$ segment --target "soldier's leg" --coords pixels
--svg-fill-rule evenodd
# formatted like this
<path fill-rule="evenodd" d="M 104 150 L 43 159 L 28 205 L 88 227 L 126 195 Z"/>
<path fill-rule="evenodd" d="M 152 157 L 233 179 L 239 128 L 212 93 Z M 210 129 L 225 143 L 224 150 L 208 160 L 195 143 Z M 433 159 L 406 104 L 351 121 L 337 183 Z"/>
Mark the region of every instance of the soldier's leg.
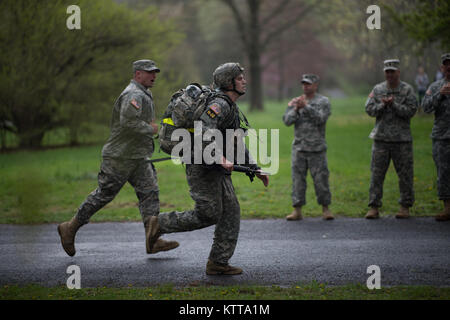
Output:
<path fill-rule="evenodd" d="M 223 173 L 216 170 L 212 170 L 205 168 L 200 165 L 186 165 L 186 173 L 187 179 L 190 189 L 190 194 L 195 203 L 194 210 L 178 212 L 177 211 L 160 213 L 158 217 L 159 228 L 162 233 L 182 232 L 199 229 L 216 224 L 222 211 L 222 196 L 221 194 L 222 184 L 221 184 Z"/>
<path fill-rule="evenodd" d="M 374 141 L 372 148 L 371 171 L 371 178 L 369 194 L 369 207 L 378 208 L 382 206 L 383 187 L 385 176 L 389 166 L 390 160 L 390 152 L 389 148 L 385 143 Z"/>
<path fill-rule="evenodd" d="M 160 210 L 159 193 L 156 170 L 152 164 L 147 162 L 144 160 L 137 160 L 136 167 L 128 180 L 134 189 L 139 202 L 139 209 L 143 223 L 149 216 L 157 216 Z"/>
<path fill-rule="evenodd" d="M 450 141 L 446 140 L 433 140 L 433 157 L 437 170 L 437 186 L 439 199 L 444 202 L 444 211 L 435 216 L 436 221 L 446 221 L 450 220 Z"/>
<path fill-rule="evenodd" d="M 292 191 L 292 203 L 293 207 L 300 207 L 306 204 L 306 187 L 307 189 L 306 179 L 308 167 L 308 163 L 306 158 L 305 153 L 292 150 L 292 165 L 291 169 L 292 175 L 292 184 L 293 182 Z"/>
<path fill-rule="evenodd" d="M 313 179 L 318 204 L 324 206 L 328 206 L 331 202 L 331 194 L 329 186 L 329 173 L 327 161 L 326 151 L 316 153 L 312 153 L 308 158 L 308 166 L 310 169 L 311 175 Z"/>
<path fill-rule="evenodd" d="M 393 144 L 392 147 L 391 152 L 393 163 L 399 179 L 399 185 L 400 195 L 399 204 L 403 207 L 407 208 L 412 207 L 415 199 L 413 186 L 414 182 L 413 161 L 413 147 L 412 143 L 401 143 L 397 144 Z"/>
<path fill-rule="evenodd" d="M 158 239 L 151 249 L 150 246 L 150 240 L 147 236 L 150 228 L 150 217 L 154 216 L 158 216 L 160 207 L 159 196 L 159 190 L 157 180 L 157 174 L 153 165 L 142 158 L 141 160 L 136 160 L 136 168 L 133 172 L 128 180 L 135 190 L 135 192 L 139 201 L 139 207 L 146 234 L 146 247 L 147 253 L 154 253 L 171 250 L 179 246 L 179 243 L 175 241 L 167 241 L 162 239 Z"/>
<path fill-rule="evenodd" d="M 436 166 L 437 172 L 437 184 L 438 196 L 441 201 L 450 200 L 450 141 L 446 140 L 433 140 L 433 158 Z"/>
<path fill-rule="evenodd" d="M 79 208 L 75 216 L 70 221 L 59 224 L 57 229 L 61 239 L 61 243 L 64 249 L 69 256 L 73 256 L 76 252 L 75 247 L 75 237 L 78 230 L 81 226 L 88 223 L 92 215 L 112 200 L 127 180 L 128 174 L 128 165 L 125 163 L 110 159 L 104 159 L 101 165 L 101 169 L 98 175 L 98 188 L 91 193 Z"/>
<path fill-rule="evenodd" d="M 86 198 L 77 211 L 76 218 L 81 225 L 88 223 L 92 215 L 102 208 L 107 204 L 112 201 L 117 194 L 126 182 L 130 173 L 133 168 L 130 168 L 127 161 L 119 161 L 115 159 L 103 159 L 98 177 L 98 187 Z"/>
<path fill-rule="evenodd" d="M 226 265 L 234 252 L 238 238 L 240 226 L 240 206 L 232 183 L 231 176 L 227 175 L 224 175 L 222 181 L 222 188 L 221 192 L 222 196 L 222 202 L 223 206 L 222 211 L 216 224 L 213 243 L 209 258 L 213 263 Z"/>

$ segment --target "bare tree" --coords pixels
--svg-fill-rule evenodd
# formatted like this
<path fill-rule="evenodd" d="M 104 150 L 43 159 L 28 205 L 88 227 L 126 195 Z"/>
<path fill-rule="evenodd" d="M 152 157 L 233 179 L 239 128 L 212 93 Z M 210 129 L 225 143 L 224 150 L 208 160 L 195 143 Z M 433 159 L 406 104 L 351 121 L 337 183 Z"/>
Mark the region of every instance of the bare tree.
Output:
<path fill-rule="evenodd" d="M 322 0 L 314 0 L 310 1 L 298 0 L 285 0 L 274 3 L 273 1 L 257 0 L 245 0 L 246 9 L 238 5 L 236 0 L 221 0 L 232 11 L 249 65 L 250 77 L 250 110 L 264 110 L 263 101 L 262 74 L 261 57 L 271 44 L 285 31 L 294 26 L 311 12 Z"/>

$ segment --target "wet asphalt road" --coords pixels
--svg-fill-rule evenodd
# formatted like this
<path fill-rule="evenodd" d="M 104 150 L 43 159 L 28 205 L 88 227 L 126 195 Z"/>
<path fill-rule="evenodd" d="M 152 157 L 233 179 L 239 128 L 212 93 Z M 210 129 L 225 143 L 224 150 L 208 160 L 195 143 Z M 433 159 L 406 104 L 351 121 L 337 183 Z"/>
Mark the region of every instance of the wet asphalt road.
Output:
<path fill-rule="evenodd" d="M 61 247 L 55 224 L 31 226 L 0 225 L 0 285 L 37 283 L 46 286 L 65 285 L 69 274 L 65 273 L 68 266 L 77 264 L 81 269 L 81 287 L 121 287 L 130 285 L 138 287 L 170 283 L 177 286 L 194 285 L 230 285 L 249 284 L 289 286 L 316 281 L 330 285 L 357 283 L 365 285 L 368 277 L 367 268 L 371 265 L 379 265 L 381 272 L 381 285 L 417 285 L 450 286 L 450 222 L 439 223 L 430 218 L 414 218 L 407 220 L 397 220 L 391 216 L 372 221 L 359 218 L 341 218 L 327 222 L 317 218 L 307 218 L 302 221 L 290 222 L 283 220 L 242 220 L 238 245 L 230 263 L 243 268 L 244 274 L 236 276 L 207 276 L 204 271 L 213 237 L 214 227 L 188 232 L 166 235 L 162 238 L 180 241 L 180 246 L 172 251 L 149 255 L 145 254 L 144 229 L 142 223 L 92 223 L 81 228 L 77 236 L 77 254 L 73 257 L 67 256 Z"/>

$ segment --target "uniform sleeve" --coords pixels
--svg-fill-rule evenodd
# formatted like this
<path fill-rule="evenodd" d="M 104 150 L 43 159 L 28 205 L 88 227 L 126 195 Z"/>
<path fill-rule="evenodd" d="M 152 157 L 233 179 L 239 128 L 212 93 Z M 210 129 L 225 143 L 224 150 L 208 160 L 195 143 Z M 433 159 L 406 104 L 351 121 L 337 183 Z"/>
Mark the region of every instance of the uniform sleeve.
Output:
<path fill-rule="evenodd" d="M 226 103 L 221 103 L 217 101 L 212 101 L 207 107 L 201 116 L 200 119 L 202 122 L 204 132 L 209 129 L 223 129 L 224 123 L 227 118 L 229 114 L 232 110 Z"/>
<path fill-rule="evenodd" d="M 127 95 L 123 97 L 120 107 L 120 125 L 133 131 L 139 134 L 147 134 L 152 135 L 154 134 L 152 126 L 139 118 L 142 112 L 143 102 L 143 97 L 138 95 Z"/>
<path fill-rule="evenodd" d="M 330 103 L 328 99 L 326 99 L 321 102 L 318 106 L 318 108 L 314 108 L 309 104 L 308 104 L 304 107 L 304 111 L 306 111 L 312 120 L 316 125 L 320 125 L 326 123 L 331 113 L 331 108 Z"/>
<path fill-rule="evenodd" d="M 384 107 L 382 102 L 378 95 L 376 93 L 376 89 L 374 88 L 370 94 L 366 102 L 365 109 L 367 114 L 372 117 L 377 117 L 383 113 L 384 111 Z"/>
<path fill-rule="evenodd" d="M 438 110 L 443 99 L 443 97 L 440 93 L 440 88 L 438 85 L 434 85 L 432 84 L 427 91 L 422 102 L 422 107 L 425 113 L 432 113 L 437 111 Z"/>
<path fill-rule="evenodd" d="M 297 110 L 296 111 L 294 107 L 288 107 L 285 112 L 282 118 L 283 121 L 285 125 L 289 126 L 293 124 L 298 120 L 299 116 L 299 114 Z"/>
<path fill-rule="evenodd" d="M 213 100 L 206 108 L 200 118 L 202 122 L 202 135 L 204 136 L 207 130 L 211 129 L 216 130 L 224 129 L 225 121 L 229 115 L 232 111 L 230 107 L 227 103 L 222 103 L 219 101 L 215 101 Z M 214 141 L 203 141 L 202 146 L 202 151 L 208 146 L 215 149 L 216 151 L 221 153 L 225 158 L 225 153 L 223 149 L 223 145 L 219 144 Z M 227 159 L 232 163 L 233 159 Z M 222 138 L 225 139 L 225 137 Z"/>
<path fill-rule="evenodd" d="M 409 86 L 407 93 L 406 98 L 403 103 L 399 103 L 394 101 L 392 105 L 392 108 L 395 114 L 396 114 L 400 117 L 408 119 L 413 117 L 417 111 L 418 105 L 417 99 L 414 90 L 410 87 Z"/>

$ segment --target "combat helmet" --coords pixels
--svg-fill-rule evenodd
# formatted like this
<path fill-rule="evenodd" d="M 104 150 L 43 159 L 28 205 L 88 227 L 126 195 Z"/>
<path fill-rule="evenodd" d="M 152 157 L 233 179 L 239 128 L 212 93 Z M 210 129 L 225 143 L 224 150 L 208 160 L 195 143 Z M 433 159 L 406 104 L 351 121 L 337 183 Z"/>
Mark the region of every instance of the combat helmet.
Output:
<path fill-rule="evenodd" d="M 233 88 L 232 91 L 236 92 L 240 95 L 245 94 L 242 92 L 238 92 L 235 87 L 234 79 L 238 76 L 243 73 L 244 69 L 237 63 L 231 62 L 223 64 L 216 68 L 216 69 L 213 73 L 214 87 L 220 89 L 224 89 L 229 90 L 228 88 L 231 84 Z"/>

